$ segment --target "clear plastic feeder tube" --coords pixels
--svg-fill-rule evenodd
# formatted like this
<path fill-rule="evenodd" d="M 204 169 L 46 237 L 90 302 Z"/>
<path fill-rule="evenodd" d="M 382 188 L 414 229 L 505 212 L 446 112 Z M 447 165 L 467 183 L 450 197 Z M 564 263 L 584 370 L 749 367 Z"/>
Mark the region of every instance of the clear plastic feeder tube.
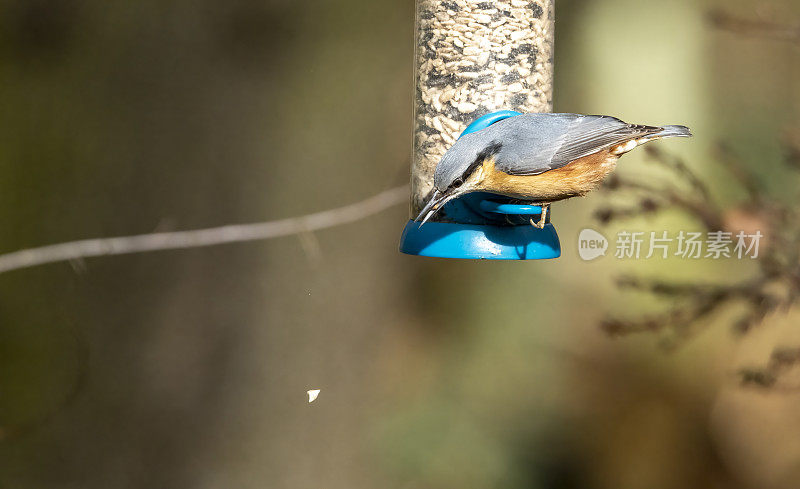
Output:
<path fill-rule="evenodd" d="M 414 142 L 412 169 L 412 212 L 414 216 L 420 211 L 433 185 L 433 172 L 437 163 L 463 130 L 475 119 L 490 112 L 506 109 L 527 112 L 552 112 L 554 20 L 554 0 L 512 0 L 490 1 L 462 0 L 417 0 L 416 20 Z"/>

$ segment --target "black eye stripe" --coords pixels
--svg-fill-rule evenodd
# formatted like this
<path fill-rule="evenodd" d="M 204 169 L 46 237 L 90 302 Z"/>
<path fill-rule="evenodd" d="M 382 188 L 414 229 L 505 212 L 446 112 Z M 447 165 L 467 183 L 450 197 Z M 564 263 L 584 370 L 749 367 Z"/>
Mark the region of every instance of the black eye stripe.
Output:
<path fill-rule="evenodd" d="M 480 152 L 476 158 L 465 170 L 461 176 L 454 180 L 450 187 L 454 187 L 462 184 L 478 167 L 482 165 L 485 160 L 499 153 L 503 146 L 500 141 L 492 141 L 489 145 Z"/>

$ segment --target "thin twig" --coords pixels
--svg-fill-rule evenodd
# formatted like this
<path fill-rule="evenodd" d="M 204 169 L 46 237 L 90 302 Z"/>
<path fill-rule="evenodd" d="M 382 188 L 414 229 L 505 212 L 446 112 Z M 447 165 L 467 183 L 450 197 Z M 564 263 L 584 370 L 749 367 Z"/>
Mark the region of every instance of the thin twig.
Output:
<path fill-rule="evenodd" d="M 599 211 L 594 214 L 604 223 L 608 223 L 612 219 L 626 218 L 654 212 L 665 206 L 660 201 L 666 202 L 670 206 L 680 208 L 699 219 L 707 229 L 711 231 L 721 229 L 723 224 L 715 207 L 711 201 L 699 200 L 695 198 L 695 194 L 686 194 L 675 188 L 669 187 L 656 187 L 643 182 L 623 178 L 617 175 L 612 175 L 608 180 L 604 188 L 613 191 L 624 189 L 646 192 L 647 197 L 641 200 L 637 208 Z"/>
<path fill-rule="evenodd" d="M 196 230 L 156 233 L 117 237 L 89 239 L 20 250 L 0 255 L 0 273 L 51 263 L 95 257 L 174 249 L 183 249 L 257 240 L 263 240 L 311 232 L 357 221 L 407 201 L 409 188 L 405 185 L 387 190 L 357 203 L 302 216 L 273 221 L 225 226 Z"/>
<path fill-rule="evenodd" d="M 763 190 L 760 183 L 756 177 L 739 158 L 729 145 L 720 141 L 716 146 L 715 151 L 717 157 L 715 161 L 721 163 L 725 168 L 736 180 L 741 187 L 747 192 L 750 202 L 757 204 L 761 203 L 761 197 Z"/>
<path fill-rule="evenodd" d="M 657 146 L 652 145 L 644 148 L 646 152 L 656 162 L 672 171 L 689 184 L 702 198 L 703 202 L 711 202 L 712 200 L 709 188 L 689 167 L 681 157 L 667 153 Z"/>

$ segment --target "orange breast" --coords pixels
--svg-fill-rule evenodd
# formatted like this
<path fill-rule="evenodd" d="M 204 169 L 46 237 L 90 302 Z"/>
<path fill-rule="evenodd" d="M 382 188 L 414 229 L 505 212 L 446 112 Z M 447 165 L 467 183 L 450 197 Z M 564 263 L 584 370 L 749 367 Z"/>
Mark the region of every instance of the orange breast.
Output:
<path fill-rule="evenodd" d="M 488 160 L 484 162 L 481 174 L 482 179 L 479 185 L 481 190 L 517 198 L 534 201 L 550 202 L 583 195 L 596 188 L 609 173 L 614 170 L 618 157 L 606 150 L 576 160 L 560 168 L 548 171 L 541 174 L 526 176 L 507 174 L 495 169 L 494 161 Z"/>

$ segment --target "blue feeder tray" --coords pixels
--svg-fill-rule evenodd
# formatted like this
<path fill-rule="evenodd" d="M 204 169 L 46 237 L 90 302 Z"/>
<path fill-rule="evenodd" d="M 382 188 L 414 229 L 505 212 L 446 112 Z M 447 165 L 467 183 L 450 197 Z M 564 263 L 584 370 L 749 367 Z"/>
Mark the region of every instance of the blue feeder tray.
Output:
<path fill-rule="evenodd" d="M 560 244 L 555 228 L 549 221 L 549 215 L 543 230 L 532 226 L 529 221 L 539 221 L 542 210 L 540 206 L 516 204 L 509 198 L 492 194 L 475 192 L 450 201 L 439 211 L 453 222 L 428 222 L 421 226 L 412 219 L 407 223 L 401 237 L 400 251 L 407 254 L 434 257 L 468 259 L 491 259 L 524 260 L 558 258 L 561 254 Z M 505 110 L 482 116 L 471 123 L 460 136 L 483 129 L 496 122 L 521 114 L 515 111 Z"/>

